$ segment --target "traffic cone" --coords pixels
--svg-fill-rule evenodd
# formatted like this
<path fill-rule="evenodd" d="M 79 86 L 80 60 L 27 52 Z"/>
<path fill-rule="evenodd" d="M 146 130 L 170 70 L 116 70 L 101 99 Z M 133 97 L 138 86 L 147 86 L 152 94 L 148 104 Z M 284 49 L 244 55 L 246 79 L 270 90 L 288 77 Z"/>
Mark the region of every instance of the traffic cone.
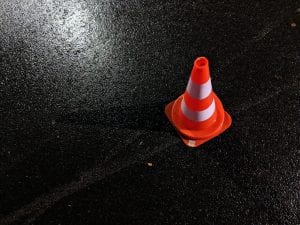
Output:
<path fill-rule="evenodd" d="M 186 90 L 183 95 L 167 105 L 165 108 L 165 112 L 168 118 L 178 132 L 181 138 L 186 145 L 190 147 L 197 147 L 220 134 L 230 127 L 232 120 L 229 114 L 224 111 L 221 101 L 213 91 L 212 88 L 210 76 L 208 59 L 204 57 L 200 57 L 195 60 L 194 64 Z"/>

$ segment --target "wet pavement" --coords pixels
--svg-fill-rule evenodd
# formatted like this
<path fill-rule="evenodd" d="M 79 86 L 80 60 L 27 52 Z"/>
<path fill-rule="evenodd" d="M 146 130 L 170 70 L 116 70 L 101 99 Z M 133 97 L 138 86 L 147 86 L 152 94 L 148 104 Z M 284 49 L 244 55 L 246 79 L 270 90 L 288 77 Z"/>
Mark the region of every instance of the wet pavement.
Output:
<path fill-rule="evenodd" d="M 2 0 L 0 11 L 0 224 L 227 224 L 300 224 L 300 157 L 299 82 L 300 66 L 299 15 L 300 1 L 268 3 L 249 1 L 167 1 L 161 2 L 133 0 L 124 2 L 87 0 L 27 0 Z M 194 58 L 202 55 L 207 56 L 210 61 L 213 88 L 234 120 L 232 127 L 220 136 L 196 149 L 185 148 L 163 113 L 164 105 L 178 97 L 185 89 Z"/>

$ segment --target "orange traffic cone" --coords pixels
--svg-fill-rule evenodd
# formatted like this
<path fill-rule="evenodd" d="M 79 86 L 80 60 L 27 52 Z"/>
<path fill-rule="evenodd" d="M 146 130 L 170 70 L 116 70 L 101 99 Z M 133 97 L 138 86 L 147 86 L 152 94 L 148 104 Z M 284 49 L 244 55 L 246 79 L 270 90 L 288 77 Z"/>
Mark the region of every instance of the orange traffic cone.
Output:
<path fill-rule="evenodd" d="M 167 105 L 165 109 L 165 113 L 170 121 L 180 134 L 181 138 L 185 144 L 191 147 L 196 147 L 217 136 L 229 128 L 232 122 L 230 115 L 224 111 L 222 103 L 213 91 L 212 88 L 210 76 L 208 60 L 204 57 L 200 57 L 195 60 L 193 68 L 185 93 L 175 100 Z"/>

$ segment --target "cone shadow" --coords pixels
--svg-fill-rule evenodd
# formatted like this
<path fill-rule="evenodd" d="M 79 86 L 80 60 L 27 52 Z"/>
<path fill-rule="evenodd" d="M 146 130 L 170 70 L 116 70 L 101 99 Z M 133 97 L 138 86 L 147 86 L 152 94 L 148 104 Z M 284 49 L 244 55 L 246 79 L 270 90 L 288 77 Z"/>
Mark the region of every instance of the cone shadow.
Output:
<path fill-rule="evenodd" d="M 155 131 L 163 131 L 177 134 L 169 123 L 164 113 L 165 102 L 160 104 L 148 104 L 135 106 L 119 107 L 107 107 L 99 110 L 85 111 L 79 111 L 61 115 L 57 115 L 56 122 L 68 124 L 81 125 L 93 125 L 105 128 L 126 129 L 150 130 Z"/>

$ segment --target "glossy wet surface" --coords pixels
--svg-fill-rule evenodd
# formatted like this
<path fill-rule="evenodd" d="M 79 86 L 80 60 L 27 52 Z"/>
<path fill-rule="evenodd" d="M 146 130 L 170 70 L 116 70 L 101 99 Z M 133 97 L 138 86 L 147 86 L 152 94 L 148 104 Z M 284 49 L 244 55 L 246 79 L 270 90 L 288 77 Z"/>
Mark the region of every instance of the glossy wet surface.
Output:
<path fill-rule="evenodd" d="M 225 224 L 298 224 L 300 212 L 299 91 L 300 58 L 299 53 L 299 15 L 300 1 L 268 3 L 248 1 L 167 1 L 161 2 L 136 0 L 123 2 L 87 0 L 48 0 L 36 1 L 2 0 L 0 11 L 0 224 Z M 213 88 L 233 118 L 233 125 L 228 131 L 197 149 L 192 149 L 185 147 L 163 113 L 165 105 L 182 94 L 187 83 L 194 58 L 204 54 L 210 61 Z"/>

